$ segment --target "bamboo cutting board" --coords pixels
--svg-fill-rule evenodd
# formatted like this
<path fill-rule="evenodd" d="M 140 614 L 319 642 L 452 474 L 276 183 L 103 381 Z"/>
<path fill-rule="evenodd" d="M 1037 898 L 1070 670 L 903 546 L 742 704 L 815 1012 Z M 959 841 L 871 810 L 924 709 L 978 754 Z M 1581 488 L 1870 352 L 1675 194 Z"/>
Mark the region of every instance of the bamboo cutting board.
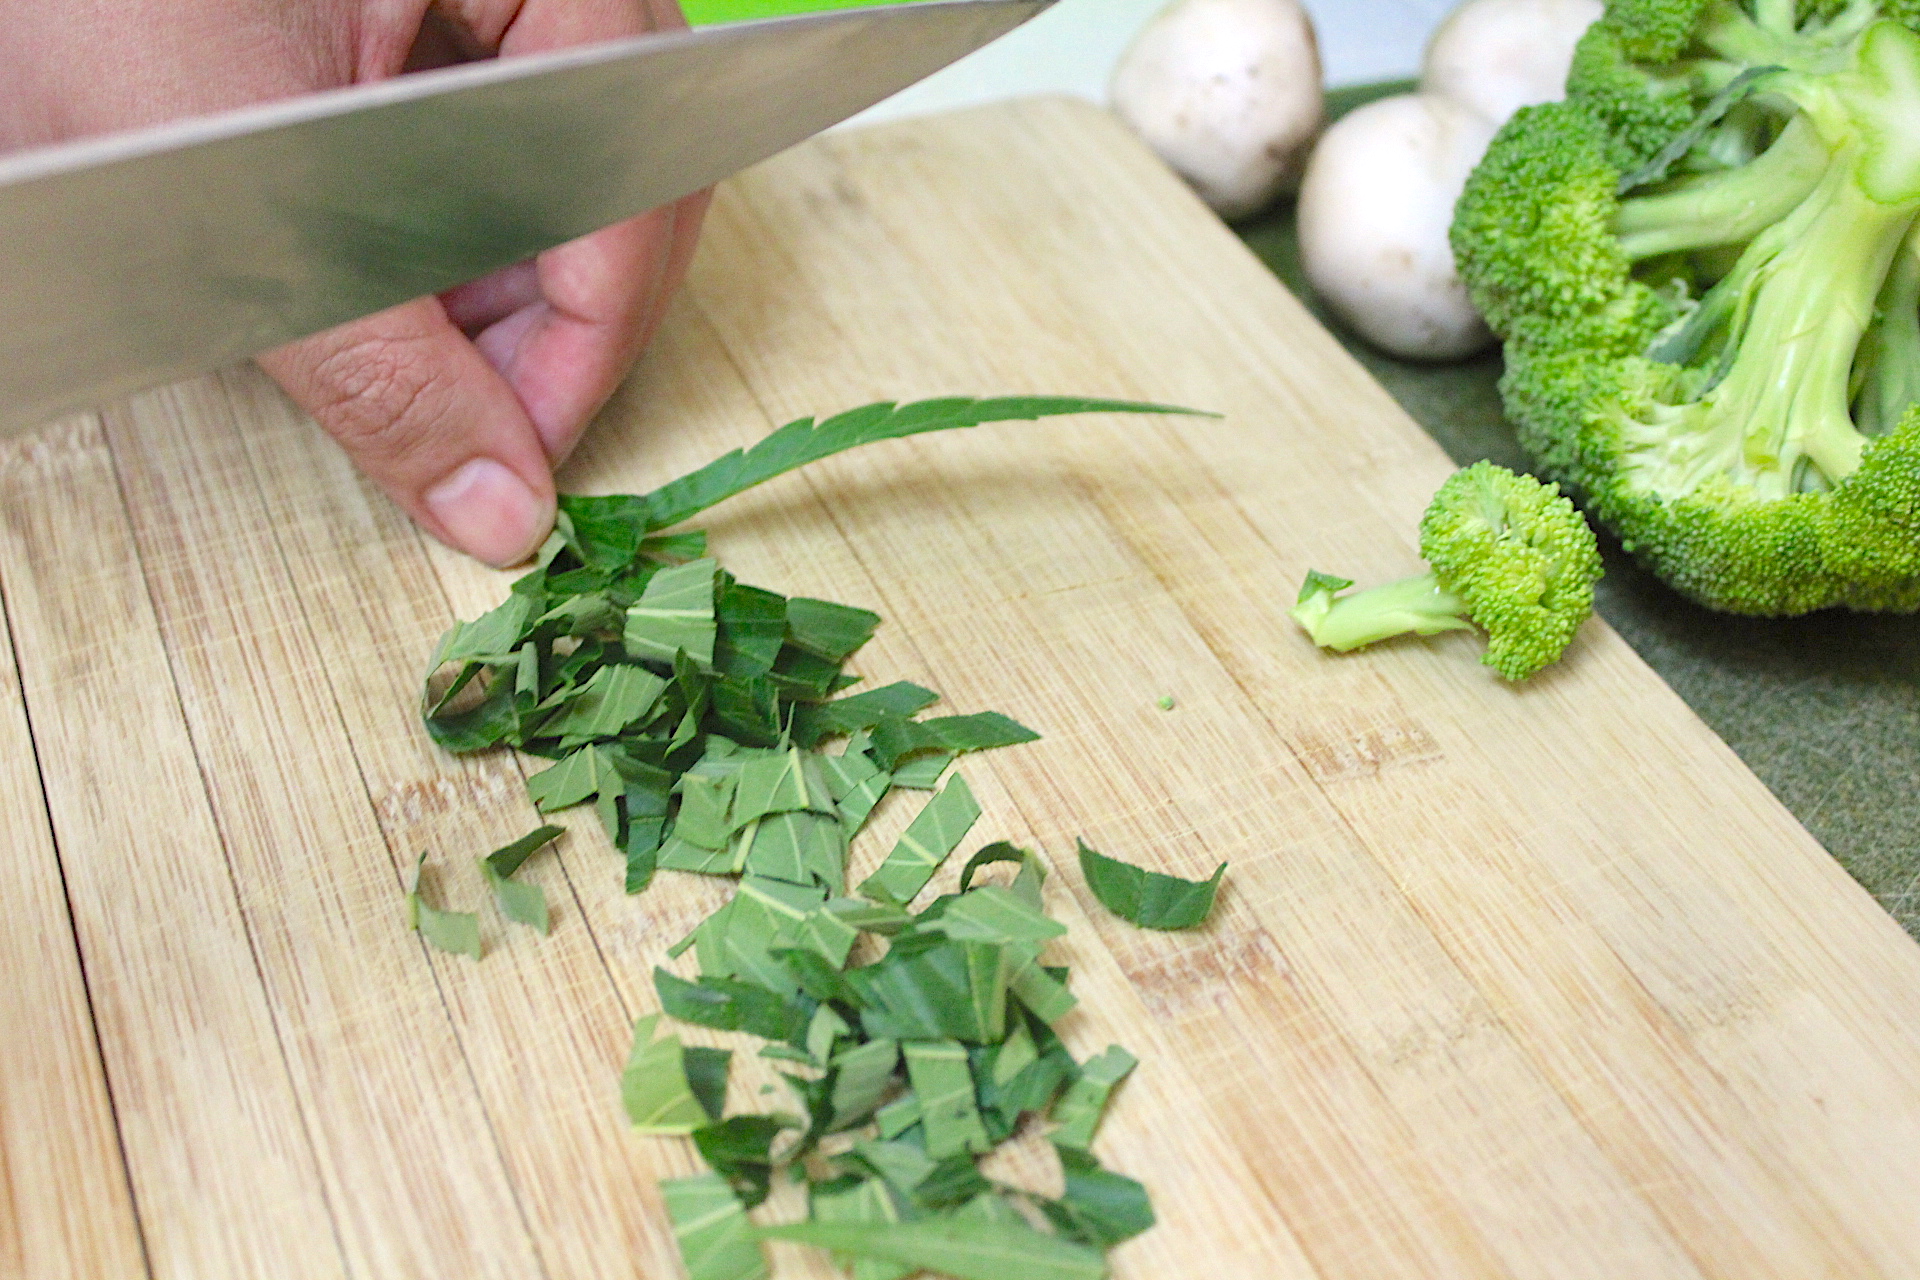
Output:
<path fill-rule="evenodd" d="M 1634 655 L 1596 620 L 1563 663 L 1519 690 L 1498 683 L 1463 634 L 1332 660 L 1309 647 L 1284 612 L 1310 564 L 1372 581 L 1414 570 L 1416 517 L 1448 464 L 1221 226 L 1104 114 L 1040 101 L 817 141 L 727 185 L 673 322 L 562 480 L 577 491 L 640 491 L 793 418 L 889 397 L 1046 392 L 1150 398 L 1222 410 L 1222 422 L 1096 418 L 1000 426 L 867 448 L 766 486 L 702 520 L 724 562 L 749 583 L 876 607 L 887 620 L 859 668 L 943 690 L 950 710 L 1002 709 L 1046 736 L 963 764 L 986 813 L 975 835 L 1043 846 L 1083 1008 L 1066 1024 L 1079 1054 L 1119 1040 L 1144 1059 L 1109 1113 L 1100 1153 L 1150 1185 L 1162 1224 L 1115 1254 L 1116 1276 L 1283 1280 L 1757 1280 L 1920 1275 L 1920 952 Z M 722 890 L 672 873 L 632 900 L 590 814 L 527 870 L 556 904 L 553 936 L 488 929 L 483 963 L 426 951 L 404 925 L 402 882 L 424 848 L 453 906 L 482 900 L 471 859 L 536 825 L 512 757 L 448 758 L 417 727 L 416 675 L 442 629 L 499 601 L 508 581 L 423 541 L 259 375 L 241 371 L 151 394 L 3 446 L 0 575 L 11 648 L 0 652 L 0 821 L 8 908 L 0 946 L 0 1276 L 201 1279 L 675 1276 L 656 1180 L 694 1169 L 688 1145 L 624 1133 L 616 1085 L 632 1018 L 652 1008 L 649 969 Z M 1109 853 L 1195 877 L 1230 859 L 1229 888 L 1204 932 L 1150 935 L 1103 914 L 1066 856 L 1077 834 Z M 860 856 L 875 858 L 908 812 L 894 809 Z M 826 1274 L 782 1250 L 776 1275 Z"/>

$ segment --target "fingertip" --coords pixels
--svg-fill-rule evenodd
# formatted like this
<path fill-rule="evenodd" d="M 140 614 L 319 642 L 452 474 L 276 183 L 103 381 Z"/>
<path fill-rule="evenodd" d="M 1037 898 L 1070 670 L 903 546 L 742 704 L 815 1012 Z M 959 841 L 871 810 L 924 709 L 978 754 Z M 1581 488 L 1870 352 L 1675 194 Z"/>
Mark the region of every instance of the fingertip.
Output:
<path fill-rule="evenodd" d="M 528 559 L 552 529 L 555 516 L 555 500 L 551 492 L 538 493 L 513 471 L 493 458 L 479 457 L 466 462 L 424 493 L 422 503 L 448 544 L 494 567 L 506 568 Z"/>

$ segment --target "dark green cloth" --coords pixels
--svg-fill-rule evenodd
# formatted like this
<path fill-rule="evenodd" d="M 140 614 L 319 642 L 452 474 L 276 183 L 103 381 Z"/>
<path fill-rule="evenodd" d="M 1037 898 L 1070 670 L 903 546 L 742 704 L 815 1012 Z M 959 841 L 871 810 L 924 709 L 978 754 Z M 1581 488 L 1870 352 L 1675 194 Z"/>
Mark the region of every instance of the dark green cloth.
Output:
<path fill-rule="evenodd" d="M 1597 602 L 1602 615 L 1909 932 L 1920 938 L 1920 619 L 1828 611 L 1796 619 L 1766 620 L 1715 614 L 1678 597 L 1633 562 L 1602 532 L 1607 571 Z M 1235 229 L 1454 459 L 1461 465 L 1484 457 L 1520 470 L 1531 465 L 1502 413 L 1496 384 L 1502 367 L 1497 352 L 1459 365 L 1421 365 L 1395 360 L 1371 348 L 1326 313 L 1303 280 L 1290 202 Z M 1334 94 L 1335 114 L 1401 86 L 1379 86 Z"/>

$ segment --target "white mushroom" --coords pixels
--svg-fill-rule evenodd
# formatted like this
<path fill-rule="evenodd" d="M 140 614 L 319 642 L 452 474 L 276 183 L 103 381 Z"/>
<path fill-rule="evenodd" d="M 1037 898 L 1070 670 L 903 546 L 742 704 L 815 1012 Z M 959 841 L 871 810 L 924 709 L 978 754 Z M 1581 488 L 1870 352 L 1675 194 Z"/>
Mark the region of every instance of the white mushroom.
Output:
<path fill-rule="evenodd" d="M 1487 346 L 1493 337 L 1471 304 L 1456 270 L 1447 237 L 1453 209 L 1467 177 L 1490 141 L 1495 127 L 1473 111 L 1449 99 L 1426 93 L 1390 97 L 1357 109 L 1328 128 L 1311 157 L 1300 192 L 1298 224 L 1303 264 L 1308 280 L 1339 317 L 1368 340 L 1391 353 L 1411 360 L 1460 359 Z"/>
<path fill-rule="evenodd" d="M 1449 97 L 1477 111 L 1497 127 L 1521 107 L 1561 99 L 1576 41 L 1603 12 L 1602 0 L 1466 0 L 1435 32 L 1427 46 L 1420 85 L 1421 92 Z"/>
<path fill-rule="evenodd" d="M 1145 27 L 1118 65 L 1112 84 L 1113 105 L 1122 118 L 1221 215 L 1231 219 L 1254 213 L 1297 184 L 1306 152 L 1324 123 L 1324 99 L 1318 50 L 1311 22 L 1297 0 L 1178 0 Z"/>

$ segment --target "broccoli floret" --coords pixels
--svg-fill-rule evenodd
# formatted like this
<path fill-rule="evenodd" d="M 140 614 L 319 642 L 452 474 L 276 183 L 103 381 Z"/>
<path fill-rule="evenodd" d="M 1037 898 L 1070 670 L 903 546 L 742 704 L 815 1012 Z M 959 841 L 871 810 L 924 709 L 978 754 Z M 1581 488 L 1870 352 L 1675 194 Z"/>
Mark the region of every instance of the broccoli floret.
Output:
<path fill-rule="evenodd" d="M 1430 572 L 1342 596 L 1352 581 L 1310 571 L 1292 614 L 1318 646 L 1344 652 L 1402 634 L 1433 634 L 1478 626 L 1488 634 L 1483 661 L 1509 680 L 1523 680 L 1559 658 L 1592 610 L 1594 587 L 1603 572 L 1595 537 L 1583 516 L 1556 487 L 1484 461 L 1458 471 L 1441 486 L 1420 522 L 1421 550 Z"/>
<path fill-rule="evenodd" d="M 1497 137 L 1457 206 L 1453 240 L 1463 279 L 1507 348 L 1502 394 L 1527 449 L 1668 583 L 1711 608 L 1777 616 L 1827 607 L 1911 611 L 1920 607 L 1920 421 L 1909 411 L 1920 398 L 1920 138 L 1920 0 L 1614 0 L 1576 58 L 1567 101 L 1522 110 Z"/>

